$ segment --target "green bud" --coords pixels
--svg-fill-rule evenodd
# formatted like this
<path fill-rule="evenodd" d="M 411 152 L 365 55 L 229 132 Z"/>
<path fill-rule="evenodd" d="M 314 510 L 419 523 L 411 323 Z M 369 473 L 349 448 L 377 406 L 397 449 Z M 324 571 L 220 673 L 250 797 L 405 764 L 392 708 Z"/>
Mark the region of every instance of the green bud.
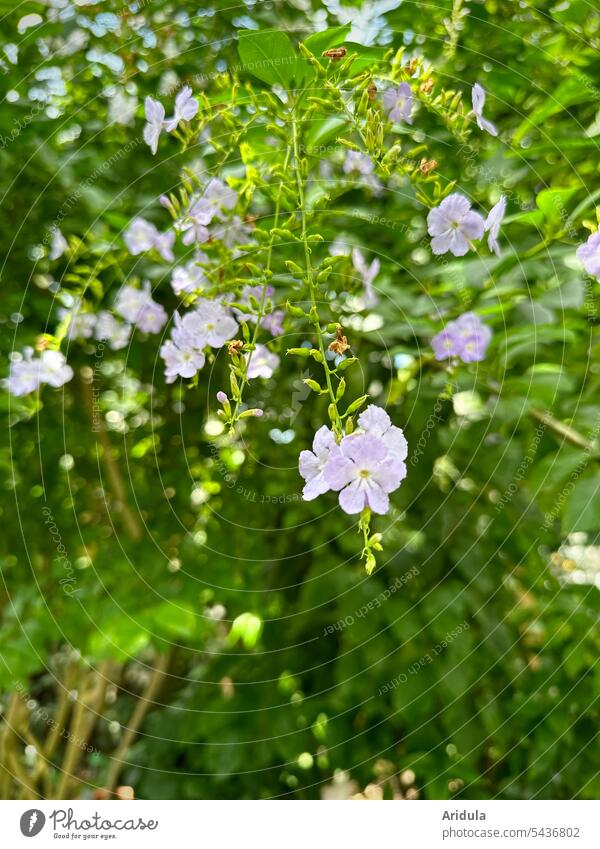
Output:
<path fill-rule="evenodd" d="M 345 379 L 343 378 L 342 378 L 338 386 L 336 393 L 336 401 L 338 401 L 342 398 L 345 393 L 346 385 Z"/>
<path fill-rule="evenodd" d="M 346 417 L 354 413 L 369 399 L 369 395 L 367 394 L 360 397 L 351 403 L 347 409 L 344 415 Z"/>
<path fill-rule="evenodd" d="M 286 311 L 293 316 L 298 317 L 306 318 L 308 314 L 301 308 L 292 305 L 288 300 L 285 305 Z"/>
<path fill-rule="evenodd" d="M 318 382 L 309 378 L 307 378 L 302 381 L 309 387 L 314 391 L 320 394 L 323 390 Z"/>
<path fill-rule="evenodd" d="M 339 363 L 336 368 L 336 372 L 344 371 L 346 370 L 357 361 L 357 357 L 349 357 Z"/>
<path fill-rule="evenodd" d="M 286 260 L 284 264 L 290 273 L 297 277 L 304 277 L 305 272 L 298 264 L 290 260 Z"/>

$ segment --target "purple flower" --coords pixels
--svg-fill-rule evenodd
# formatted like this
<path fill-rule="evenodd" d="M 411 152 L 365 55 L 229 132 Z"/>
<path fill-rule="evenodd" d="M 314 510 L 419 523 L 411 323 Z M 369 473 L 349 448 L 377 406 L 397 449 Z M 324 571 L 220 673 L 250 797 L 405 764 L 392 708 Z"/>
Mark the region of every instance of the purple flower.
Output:
<path fill-rule="evenodd" d="M 128 344 L 131 328 L 129 324 L 120 322 L 108 311 L 100 311 L 97 316 L 94 332 L 95 339 L 107 342 L 112 350 L 120 350 Z"/>
<path fill-rule="evenodd" d="M 131 223 L 123 235 L 123 239 L 130 254 L 134 256 L 150 250 L 154 247 L 158 232 L 156 228 L 153 224 L 142 217 L 137 217 Z"/>
<path fill-rule="evenodd" d="M 143 133 L 144 140 L 150 147 L 153 154 L 156 155 L 160 134 L 164 125 L 165 110 L 162 104 L 158 101 L 148 96 L 145 100 L 145 114 L 147 123 L 144 128 Z"/>
<path fill-rule="evenodd" d="M 476 83 L 472 89 L 472 101 L 473 111 L 476 117 L 477 124 L 480 130 L 487 132 L 493 136 L 498 136 L 498 131 L 494 124 L 483 117 L 483 109 L 485 104 L 486 96 L 485 90 L 483 88 L 480 84 Z"/>
<path fill-rule="evenodd" d="M 167 383 L 172 383 L 179 377 L 190 379 L 204 366 L 205 360 L 205 356 L 202 351 L 192 347 L 179 348 L 172 340 L 167 340 L 162 346 L 160 350 L 160 356 L 165 362 L 165 378 Z"/>
<path fill-rule="evenodd" d="M 586 272 L 592 276 L 600 279 L 600 230 L 591 234 L 586 242 L 578 247 L 576 254 L 578 259 L 582 262 Z"/>
<path fill-rule="evenodd" d="M 403 462 L 390 454 L 382 440 L 368 433 L 357 433 L 343 438 L 339 446 L 332 447 L 324 471 L 325 480 L 332 490 L 339 491 L 339 503 L 344 512 L 351 514 L 358 514 L 366 507 L 379 514 L 385 514 L 389 508 L 389 493 L 397 489 L 406 475 L 406 468 Z"/>
<path fill-rule="evenodd" d="M 459 357 L 466 363 L 481 361 L 485 358 L 487 347 L 492 337 L 490 328 L 483 324 L 478 316 L 471 311 L 460 316 L 457 320 L 449 322 L 445 329 L 435 336 L 432 341 L 432 345 L 436 359 L 440 361 L 454 356 Z"/>
<path fill-rule="evenodd" d="M 150 291 L 150 282 L 145 282 L 143 289 L 138 289 L 130 285 L 125 285 L 120 291 L 115 303 L 115 311 L 127 321 L 135 325 L 144 332 L 156 333 L 161 330 L 167 319 L 167 314 L 163 307 L 152 299 Z"/>
<path fill-rule="evenodd" d="M 485 221 L 485 231 L 488 232 L 488 248 L 498 256 L 500 255 L 500 249 L 498 241 L 499 233 L 506 210 L 506 198 L 503 194 L 500 199 L 490 211 Z"/>
<path fill-rule="evenodd" d="M 168 230 L 163 233 L 157 233 L 155 237 L 153 246 L 165 261 L 172 262 L 174 258 L 173 250 L 172 250 L 175 239 L 175 234 L 172 230 Z"/>
<path fill-rule="evenodd" d="M 285 312 L 282 310 L 276 310 L 271 313 L 265 315 L 261 321 L 261 326 L 275 337 L 284 333 L 283 322 L 285 318 Z"/>
<path fill-rule="evenodd" d="M 201 287 L 205 279 L 205 273 L 196 263 L 196 259 L 174 269 L 171 280 L 171 287 L 176 295 L 180 295 L 183 293 L 192 293 Z"/>
<path fill-rule="evenodd" d="M 204 189 L 204 198 L 211 203 L 217 216 L 222 219 L 223 218 L 222 209 L 230 211 L 234 209 L 238 200 L 238 194 L 219 178 L 212 178 Z"/>
<path fill-rule="evenodd" d="M 383 108 L 389 112 L 388 118 L 393 122 L 397 123 L 404 121 L 409 124 L 413 123 L 412 115 L 413 101 L 413 96 L 411 88 L 408 83 L 404 82 L 397 87 L 388 89 L 383 96 Z"/>
<path fill-rule="evenodd" d="M 371 158 L 367 155 L 357 151 L 349 150 L 346 155 L 343 165 L 343 170 L 345 174 L 357 173 L 362 176 L 368 177 L 374 172 L 374 164 Z"/>
<path fill-rule="evenodd" d="M 385 410 L 375 405 L 369 405 L 361 414 L 358 419 L 358 425 L 364 432 L 380 439 L 386 447 L 390 456 L 400 461 L 404 461 L 407 457 L 408 447 L 402 429 L 392 424 L 390 417 Z"/>
<path fill-rule="evenodd" d="M 184 234 L 182 240 L 184 244 L 189 245 L 195 242 L 203 243 L 207 241 L 210 235 L 207 226 L 212 220 L 215 214 L 215 209 L 209 200 L 202 197 L 194 200 L 191 204 L 186 214 L 176 224 L 176 228 Z"/>
<path fill-rule="evenodd" d="M 279 364 L 280 358 L 269 350 L 265 345 L 257 344 L 252 352 L 246 356 L 248 361 L 246 375 L 249 380 L 257 377 L 264 378 L 270 378 Z"/>
<path fill-rule="evenodd" d="M 331 449 L 336 445 L 332 431 L 327 426 L 322 426 L 315 434 L 312 446 L 313 451 L 303 450 L 299 456 L 299 471 L 305 482 L 302 495 L 304 500 L 309 501 L 329 491 L 330 487 L 325 478 L 324 470 L 329 458 Z"/>
<path fill-rule="evenodd" d="M 186 85 L 177 95 L 175 99 L 174 115 L 165 122 L 165 129 L 169 132 L 173 132 L 178 126 L 181 121 L 190 121 L 197 113 L 199 108 L 198 103 L 192 95 L 192 88 Z"/>
<path fill-rule="evenodd" d="M 223 244 L 231 250 L 235 249 L 238 245 L 248 243 L 253 230 L 245 224 L 238 215 L 236 215 L 231 218 L 230 222 L 222 224 L 214 230 L 213 235 L 215 239 L 222 241 Z"/>
<path fill-rule="evenodd" d="M 431 243 L 432 251 L 436 256 L 450 251 L 454 256 L 463 256 L 468 252 L 472 240 L 481 239 L 484 233 L 484 221 L 481 215 L 471 210 L 470 201 L 459 193 L 453 193 L 444 199 L 439 206 L 429 212 L 427 220 L 429 234 L 433 237 Z"/>
<path fill-rule="evenodd" d="M 367 264 L 362 253 L 357 247 L 352 250 L 352 260 L 354 269 L 361 275 L 365 287 L 364 302 L 366 307 L 371 307 L 376 305 L 379 300 L 373 288 L 373 282 L 380 270 L 380 261 L 376 257 L 369 266 Z"/>
<path fill-rule="evenodd" d="M 229 401 L 228 397 L 224 391 L 219 391 L 216 393 L 216 397 L 220 404 L 224 405 Z"/>

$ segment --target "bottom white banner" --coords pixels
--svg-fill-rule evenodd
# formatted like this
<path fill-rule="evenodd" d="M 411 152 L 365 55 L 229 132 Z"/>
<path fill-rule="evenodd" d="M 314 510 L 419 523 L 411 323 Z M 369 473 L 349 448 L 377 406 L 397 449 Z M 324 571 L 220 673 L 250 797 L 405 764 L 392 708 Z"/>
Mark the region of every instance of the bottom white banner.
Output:
<path fill-rule="evenodd" d="M 375 805 L 352 802 L 284 801 L 112 801 L 27 802 L 0 801 L 0 823 L 1 845 L 9 847 L 25 845 L 40 847 L 69 842 L 110 844 L 121 847 L 167 847 L 167 841 L 177 841 L 177 849 L 207 844 L 220 847 L 259 846 L 263 849 L 315 849 L 327 845 L 340 845 L 347 849 L 364 849 L 384 840 L 387 847 L 404 847 L 412 842 L 419 848 L 462 846 L 495 847 L 573 847 L 577 849 L 597 849 L 600 845 L 600 803 L 592 801 L 491 801 L 476 802 L 400 801 Z"/>

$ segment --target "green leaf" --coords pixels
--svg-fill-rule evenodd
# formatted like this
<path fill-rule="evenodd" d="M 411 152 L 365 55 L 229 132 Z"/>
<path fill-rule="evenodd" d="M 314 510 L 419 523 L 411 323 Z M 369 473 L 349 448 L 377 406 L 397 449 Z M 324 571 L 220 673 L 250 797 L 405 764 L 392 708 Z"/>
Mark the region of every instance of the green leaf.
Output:
<path fill-rule="evenodd" d="M 271 85 L 279 84 L 287 89 L 292 87 L 296 72 L 298 58 L 291 41 L 285 33 L 277 30 L 263 30 L 258 32 L 252 31 L 242 31 L 238 33 L 238 50 L 243 68 L 261 81 Z"/>
<path fill-rule="evenodd" d="M 562 530 L 564 534 L 575 532 L 595 531 L 600 528 L 600 476 L 596 472 L 593 476 L 583 477 L 575 484 L 563 515 L 562 524 Z"/>
<path fill-rule="evenodd" d="M 333 27 L 320 32 L 314 33 L 304 40 L 304 44 L 317 59 L 325 51 L 335 47 L 343 46 L 351 28 L 350 23 L 342 26 Z"/>
<path fill-rule="evenodd" d="M 157 633 L 161 636 L 188 640 L 195 634 L 196 615 L 191 605 L 176 601 L 166 601 L 152 607 L 144 613 L 144 617 L 151 631 Z"/>

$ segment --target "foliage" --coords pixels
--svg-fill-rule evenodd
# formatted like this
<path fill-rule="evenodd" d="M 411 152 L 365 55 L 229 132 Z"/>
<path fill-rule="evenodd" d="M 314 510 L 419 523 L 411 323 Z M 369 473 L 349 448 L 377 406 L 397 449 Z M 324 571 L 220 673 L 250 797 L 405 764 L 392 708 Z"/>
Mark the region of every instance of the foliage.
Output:
<path fill-rule="evenodd" d="M 0 796 L 74 798 L 132 785 L 140 798 L 332 797 L 379 784 L 386 795 L 428 798 L 595 798 L 600 790 L 594 754 L 598 723 L 598 579 L 593 570 L 598 530 L 598 280 L 583 271 L 575 250 L 598 228 L 599 16 L 583 3 L 560 4 L 548 12 L 508 2 L 441 3 L 418 16 L 410 5 L 367 3 L 351 30 L 338 3 L 248 4 L 247 11 L 115 3 L 30 7 L 44 20 L 19 34 L 19 13 L 3 18 L 3 43 L 18 45 L 17 61 L 4 49 L 2 135 L 5 354 L 30 346 L 63 351 L 75 373 L 72 382 L 25 396 L 1 395 L 6 412 L 1 692 L 2 707 Z M 173 263 L 152 249 L 133 256 L 122 237 L 137 216 L 164 232 L 172 223 L 158 196 L 168 194 L 175 223 L 212 176 L 237 192 L 236 211 L 247 242 L 207 241 L 202 296 L 221 297 L 238 318 L 240 345 L 206 351 L 206 364 L 192 379 L 166 384 L 159 349 L 169 335 L 134 333 L 127 347 L 114 351 L 102 340 L 70 338 L 63 310 L 82 297 L 86 313 L 112 308 L 123 287 L 147 281 L 168 315 L 191 308 L 198 292 L 173 293 L 171 273 L 193 256 L 178 236 Z M 385 408 L 408 439 L 407 475 L 385 516 L 346 516 L 332 492 L 304 502 L 297 458 L 324 423 L 341 439 L 369 402 Z M 485 216 L 502 195 L 508 199 L 498 258 L 482 242 L 464 257 L 432 254 L 426 215 L 456 191 Z M 494 333 L 483 361 L 435 360 L 430 341 L 453 319 L 473 310 Z M 144 97 L 161 99 L 170 115 L 176 93 L 189 83 L 199 111 L 172 134 L 162 132 L 155 158 L 142 140 Z M 408 83 L 414 100 L 413 124 L 388 122 L 380 94 Z M 264 344 L 281 360 L 273 378 L 249 380 L 247 354 Z M 500 131 L 498 139 L 479 130 L 471 112 L 471 86 L 478 81 L 487 91 L 485 114 Z M 378 304 L 365 306 L 365 279 L 349 248 L 381 263 L 375 282 Z M 258 320 L 270 309 L 286 310 L 284 336 L 270 336 Z M 344 170 L 350 152 L 369 156 L 374 171 Z M 63 256 L 50 260 L 52 236 L 58 226 L 69 241 Z M 241 299 L 246 285 L 263 287 L 257 297 Z M 332 257 L 330 247 L 342 242 L 349 250 Z"/>

